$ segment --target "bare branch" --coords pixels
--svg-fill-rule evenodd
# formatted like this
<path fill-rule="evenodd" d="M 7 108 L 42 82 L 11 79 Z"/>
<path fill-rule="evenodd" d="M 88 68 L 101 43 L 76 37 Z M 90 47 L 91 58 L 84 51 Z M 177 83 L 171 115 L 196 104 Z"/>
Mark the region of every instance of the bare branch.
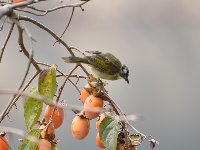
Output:
<path fill-rule="evenodd" d="M 57 41 L 52 45 L 54 45 L 58 42 L 62 44 L 66 49 L 70 55 L 75 56 L 73 49 L 85 56 L 84 52 L 77 48 L 68 45 L 65 41 L 61 39 L 66 32 L 71 22 L 74 15 L 75 8 L 80 7 L 82 11 L 85 10 L 81 7 L 90 0 L 81 0 L 81 2 L 73 4 L 59 6 L 51 9 L 45 10 L 40 10 L 30 6 L 27 7 L 33 10 L 33 12 L 30 11 L 17 9 L 17 7 L 26 6 L 30 4 L 37 3 L 35 2 L 46 1 L 44 0 L 30 0 L 16 4 L 12 4 L 2 3 L 0 5 L 0 20 L 4 16 L 9 17 L 13 23 L 12 23 L 9 31 L 2 48 L 1 47 L 0 59 L 0 63 L 3 56 L 3 53 L 11 35 L 15 23 L 18 27 L 19 36 L 18 39 L 18 43 L 21 49 L 24 54 L 28 59 L 28 65 L 23 79 L 18 89 L 14 91 L 6 89 L 0 89 L 0 94 L 14 94 L 14 95 L 0 115 L 0 123 L 7 116 L 9 115 L 10 111 L 20 97 L 24 96 L 33 97 L 46 103 L 52 105 L 66 109 L 75 110 L 84 110 L 83 106 L 77 106 L 68 104 L 64 106 L 60 106 L 58 103 L 59 100 L 67 82 L 68 81 L 76 88 L 79 93 L 81 93 L 76 83 L 71 80 L 71 76 L 77 78 L 77 83 L 79 80 L 79 78 L 88 78 L 84 76 L 80 76 L 73 74 L 75 70 L 80 66 L 82 70 L 89 78 L 89 73 L 83 66 L 81 63 L 77 63 L 74 67 L 69 73 L 70 74 L 65 74 L 61 71 L 57 69 L 57 73 L 56 77 L 65 77 L 64 81 L 58 90 L 58 94 L 56 100 L 56 104 L 48 100 L 41 95 L 32 95 L 26 92 L 25 91 L 40 72 L 41 70 L 40 65 L 50 66 L 50 65 L 43 63 L 35 61 L 33 57 L 33 42 L 34 40 L 29 32 L 26 27 L 21 24 L 21 20 L 34 24 L 38 27 L 50 34 Z M 51 12 L 57 11 L 57 10 L 65 8 L 73 8 L 68 22 L 67 23 L 66 27 L 60 37 L 47 27 L 44 25 L 31 18 L 23 16 L 16 14 L 16 10 L 32 14 L 38 16 L 43 16 Z M 120 125 L 122 129 L 120 132 L 123 133 L 123 140 L 126 146 L 124 149 L 129 149 L 130 144 L 131 144 L 128 130 L 128 126 L 136 132 L 141 138 L 141 142 L 149 136 L 147 136 L 140 132 L 128 122 L 128 119 L 121 108 L 114 101 L 108 94 L 103 85 L 99 84 L 98 90 L 103 93 L 102 98 L 109 103 L 110 109 L 104 108 L 105 113 L 107 111 L 112 112 L 120 117 Z M 33 77 L 29 80 L 27 84 L 23 87 L 32 63 L 35 68 L 36 72 Z M 29 42 L 30 47 L 30 51 L 28 52 L 24 45 L 24 41 L 23 32 L 27 35 Z M 92 109 L 88 107 L 88 111 L 101 112 L 103 108 Z M 54 114 L 55 108 L 51 116 Z M 97 80 L 97 84 L 99 83 Z"/>
<path fill-rule="evenodd" d="M 8 127 L 0 126 L 0 131 L 5 131 L 6 133 L 10 133 L 19 135 L 29 140 L 38 144 L 38 139 L 33 136 L 29 135 L 25 132 L 22 130 L 15 128 Z"/>
<path fill-rule="evenodd" d="M 3 6 L 0 5 L 0 20 L 3 16 L 11 14 L 13 10 L 12 7 L 12 5 L 8 4 L 7 4 Z"/>
<path fill-rule="evenodd" d="M 66 46 L 65 47 L 72 56 L 75 56 L 73 52 L 71 50 L 70 46 L 69 46 L 61 39 L 52 31 L 48 28 L 42 24 L 38 22 L 31 18 L 27 17 L 19 16 L 19 20 L 22 20 L 30 22 L 34 24 L 43 29 L 51 35 L 62 44 L 64 45 L 62 46 Z M 88 77 L 89 75 L 89 74 L 85 68 L 80 64 L 77 66 L 80 66 L 84 72 L 85 72 Z"/>
<path fill-rule="evenodd" d="M 85 52 L 83 52 L 79 49 L 73 46 L 70 46 L 70 49 L 73 49 L 79 52 L 84 56 L 87 56 L 83 53 Z"/>
<path fill-rule="evenodd" d="M 13 13 L 13 15 L 9 17 L 15 24 L 17 24 L 19 32 L 19 36 L 20 34 L 21 36 L 18 37 L 22 37 L 22 32 L 25 31 L 26 34 L 29 40 L 30 48 L 30 55 L 26 50 L 26 49 L 22 46 L 24 49 L 21 51 L 25 51 L 25 52 L 29 58 L 29 60 L 27 68 L 25 72 L 24 78 L 23 79 L 18 89 L 18 90 L 17 94 L 23 86 L 27 76 L 30 69 L 30 66 L 33 59 L 33 46 L 32 41 L 33 39 L 28 30 L 21 24 L 20 24 L 18 20 L 16 20 L 16 14 Z M 1 118 L 0 121 L 2 121 L 5 116 L 8 115 L 8 114 L 10 110 L 13 106 L 14 105 L 15 105 L 16 100 L 17 102 L 18 97 L 21 97 L 18 95 L 14 95 L 13 97 L 8 104 L 1 114 L 0 117 Z M 38 71 L 35 75 L 37 75 L 39 73 L 39 69 Z M 32 79 L 36 77 L 34 76 L 34 77 Z M 20 38 L 22 39 L 24 38 Z M 18 43 L 20 44 L 22 43 Z M 23 42 L 22 44 L 23 45 Z M 31 81 L 32 83 L 32 80 Z"/>
<path fill-rule="evenodd" d="M 0 123 L 1 123 L 3 119 L 4 119 L 6 115 L 8 115 L 12 107 L 20 97 L 25 90 L 27 89 L 30 84 L 35 78 L 39 73 L 40 72 L 36 72 L 33 76 L 21 91 L 18 90 L 18 92 L 13 92 L 14 96 L 13 97 L 9 102 L 3 111 L 1 112 L 0 117 Z"/>
<path fill-rule="evenodd" d="M 14 27 L 14 23 L 12 23 L 6 38 L 2 48 L 1 47 L 0 58 L 0 62 L 1 64 L 2 57 L 6 46 L 10 37 Z"/>
<path fill-rule="evenodd" d="M 56 103 L 59 101 L 61 94 L 67 81 L 72 73 L 77 69 L 78 65 L 76 65 L 70 72 L 68 76 L 67 76 L 59 90 L 58 96 L 56 100 Z"/>
<path fill-rule="evenodd" d="M 2 31 L 5 23 L 7 19 L 7 17 L 5 17 L 3 22 L 0 28 L 0 31 Z"/>
<path fill-rule="evenodd" d="M 31 63 L 32 62 L 33 54 L 33 50 L 34 52 L 33 47 L 33 43 L 32 43 L 34 39 L 33 38 L 26 27 L 19 22 L 16 17 L 16 15 L 13 11 L 12 15 L 13 14 L 11 17 L 8 17 L 18 26 L 18 30 L 22 31 L 21 32 L 21 36 L 23 31 L 24 31 L 28 38 L 30 49 L 30 53 L 28 54 L 29 56 L 29 60 L 25 73 L 24 77 L 20 86 L 19 85 L 19 90 L 20 90 L 24 83 L 29 72 Z"/>
<path fill-rule="evenodd" d="M 28 59 L 29 57 L 29 61 L 30 63 L 30 59 L 32 64 L 39 73 L 41 71 L 41 69 L 37 64 L 33 57 L 30 56 L 24 45 L 23 38 L 23 30 L 20 28 L 18 28 L 19 35 L 18 40 L 19 45 L 22 51 L 25 55 Z"/>
<path fill-rule="evenodd" d="M 67 5 L 59 6 L 52 9 L 46 10 L 46 12 L 42 15 L 45 15 L 50 12 L 55 11 L 59 9 L 70 7 L 75 8 L 76 7 L 80 7 L 88 2 L 81 2 L 79 3 L 71 4 Z"/>
<path fill-rule="evenodd" d="M 46 104 L 55 106 L 61 108 L 69 110 L 74 110 L 74 109 L 82 111 L 84 108 L 85 107 L 81 105 L 81 106 L 79 105 L 65 104 L 65 106 L 63 106 L 53 102 L 45 97 L 41 95 L 33 95 L 27 92 L 23 91 L 21 91 L 17 92 L 16 90 L 8 89 L 1 89 L 0 87 L 0 94 L 12 94 L 10 95 L 14 94 L 28 97 L 34 98 L 41 101 L 45 102 Z M 88 111 L 95 112 L 99 112 L 100 110 L 99 108 L 95 109 L 97 108 L 87 108 Z"/>
<path fill-rule="evenodd" d="M 33 0 L 28 0 L 30 1 L 24 1 L 19 3 L 11 4 L 6 4 L 3 6 L 0 5 L 0 20 L 3 16 L 7 15 L 5 16 L 8 16 L 14 11 L 12 10 L 18 7 L 26 6 L 30 4 L 37 2 Z"/>
<path fill-rule="evenodd" d="M 75 8 L 73 6 L 72 11 L 69 22 L 68 23 L 61 36 L 60 37 L 61 39 L 62 37 L 66 31 L 70 24 L 74 13 Z M 58 41 L 57 41 L 52 45 L 54 46 Z"/>
<path fill-rule="evenodd" d="M 47 32 L 53 37 L 57 40 L 62 44 L 63 44 L 63 45 L 69 52 L 73 57 L 75 55 L 73 53 L 67 44 L 61 39 L 52 31 L 47 27 L 44 25 L 31 18 L 22 16 L 19 16 L 19 20 L 22 20 L 30 22 L 34 24 L 40 28 L 46 31 Z"/>
<path fill-rule="evenodd" d="M 66 78 L 66 77 L 70 75 L 66 75 L 63 73 L 57 68 L 56 70 L 60 73 L 60 75 L 56 75 L 56 77 L 62 76 Z M 69 78 L 67 79 L 72 83 L 79 93 L 80 95 L 80 90 L 74 82 Z M 70 77 L 81 78 L 82 78 L 86 79 L 87 77 L 75 75 L 71 74 Z M 50 65 L 44 63 L 38 62 L 37 64 L 45 65 L 46 66 L 50 67 Z"/>
<path fill-rule="evenodd" d="M 113 108 L 115 110 L 116 114 L 120 116 L 121 119 L 122 117 L 123 122 L 122 120 L 122 124 L 124 131 L 125 139 L 125 143 L 126 147 L 129 147 L 128 142 L 129 140 L 128 135 L 127 124 L 128 122 L 124 113 L 122 110 L 112 99 L 106 92 L 104 92 L 105 96 L 109 99 L 109 102 Z"/>

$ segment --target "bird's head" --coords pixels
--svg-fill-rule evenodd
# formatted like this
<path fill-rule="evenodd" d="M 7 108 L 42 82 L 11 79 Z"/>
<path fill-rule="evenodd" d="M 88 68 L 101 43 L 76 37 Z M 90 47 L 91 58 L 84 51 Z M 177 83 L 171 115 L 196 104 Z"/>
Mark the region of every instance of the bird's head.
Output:
<path fill-rule="evenodd" d="M 127 66 L 125 65 L 123 65 L 121 69 L 121 71 L 120 76 L 125 79 L 125 82 L 126 80 L 128 84 L 129 82 L 128 78 L 129 74 L 129 70 Z"/>

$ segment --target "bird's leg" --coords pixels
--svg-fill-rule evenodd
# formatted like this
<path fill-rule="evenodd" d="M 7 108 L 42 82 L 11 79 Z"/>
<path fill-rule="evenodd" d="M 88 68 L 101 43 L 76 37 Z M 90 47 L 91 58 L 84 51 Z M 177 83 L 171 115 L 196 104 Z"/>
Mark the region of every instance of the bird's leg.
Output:
<path fill-rule="evenodd" d="M 109 92 L 104 88 L 105 85 L 103 81 L 99 78 L 97 78 L 96 81 L 99 88 L 97 93 L 100 94 Z"/>

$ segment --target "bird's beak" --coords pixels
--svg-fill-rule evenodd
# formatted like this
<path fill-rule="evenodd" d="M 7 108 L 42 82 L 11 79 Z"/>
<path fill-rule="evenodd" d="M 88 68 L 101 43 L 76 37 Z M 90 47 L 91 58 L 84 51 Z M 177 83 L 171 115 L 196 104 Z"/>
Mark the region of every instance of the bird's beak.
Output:
<path fill-rule="evenodd" d="M 125 80 L 129 85 L 129 82 L 128 78 L 125 78 Z"/>

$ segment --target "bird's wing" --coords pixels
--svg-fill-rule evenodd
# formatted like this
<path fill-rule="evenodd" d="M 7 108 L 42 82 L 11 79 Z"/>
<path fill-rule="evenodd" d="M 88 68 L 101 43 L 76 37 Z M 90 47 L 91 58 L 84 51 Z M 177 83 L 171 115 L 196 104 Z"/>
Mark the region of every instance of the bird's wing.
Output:
<path fill-rule="evenodd" d="M 84 51 L 91 54 L 101 54 L 103 52 L 97 51 Z"/>
<path fill-rule="evenodd" d="M 120 61 L 118 60 L 120 59 L 118 59 L 113 55 L 112 54 L 107 52 L 108 53 L 102 53 L 101 56 L 110 61 L 110 65 L 111 63 L 114 69 L 115 67 L 116 71 L 116 72 L 120 72 L 120 71 L 122 67 L 122 65 Z"/>
<path fill-rule="evenodd" d="M 88 58 L 88 62 L 98 70 L 105 73 L 109 75 L 113 75 L 117 73 L 119 73 L 119 66 L 115 63 L 112 62 L 117 62 L 109 59 L 114 59 L 109 56 L 107 56 L 102 53 L 100 54 L 98 54 L 91 56 L 86 57 Z M 120 67 L 121 69 L 121 64 Z"/>

